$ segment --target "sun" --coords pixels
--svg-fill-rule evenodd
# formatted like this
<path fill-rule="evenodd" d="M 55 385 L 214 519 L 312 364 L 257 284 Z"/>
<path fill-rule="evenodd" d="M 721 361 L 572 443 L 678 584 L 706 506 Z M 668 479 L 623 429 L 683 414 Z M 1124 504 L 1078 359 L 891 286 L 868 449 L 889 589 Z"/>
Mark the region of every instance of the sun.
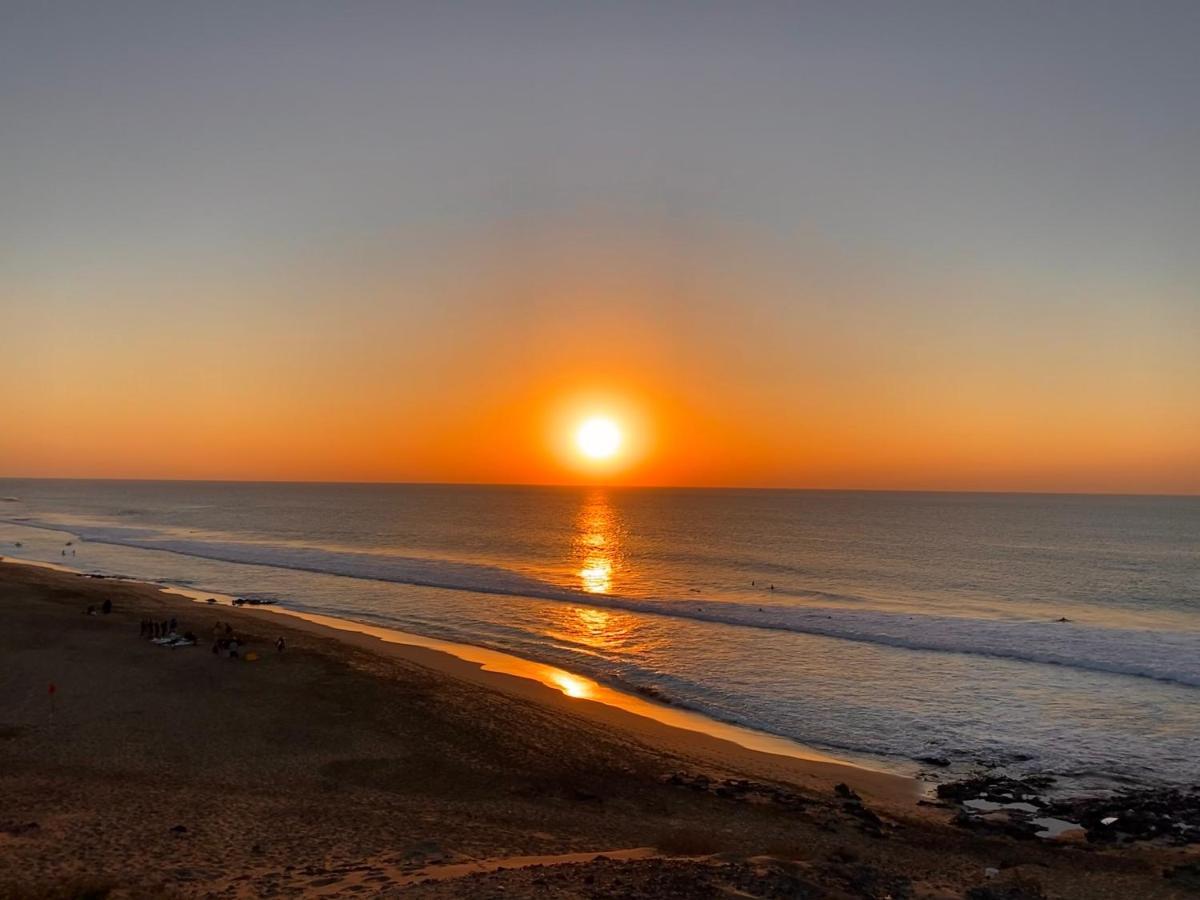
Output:
<path fill-rule="evenodd" d="M 612 458 L 619 450 L 622 442 L 622 434 L 618 425 L 611 419 L 605 416 L 594 416 L 582 422 L 576 433 L 576 443 L 582 455 L 595 460 L 604 460 Z"/>

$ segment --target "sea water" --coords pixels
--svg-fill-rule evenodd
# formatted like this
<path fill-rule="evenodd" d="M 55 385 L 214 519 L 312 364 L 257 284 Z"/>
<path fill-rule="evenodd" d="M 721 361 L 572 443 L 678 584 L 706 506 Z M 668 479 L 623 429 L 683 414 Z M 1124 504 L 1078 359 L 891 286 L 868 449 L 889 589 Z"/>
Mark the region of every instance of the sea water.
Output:
<path fill-rule="evenodd" d="M 190 586 L 499 650 L 551 664 L 732 722 L 906 771 L 924 758 L 944 758 L 956 774 L 983 766 L 1060 775 L 1067 784 L 1091 786 L 1200 782 L 1200 498 L 1109 496 L 467 486 L 0 480 L 0 536 L 0 554 L 66 564 L 86 571 Z"/>

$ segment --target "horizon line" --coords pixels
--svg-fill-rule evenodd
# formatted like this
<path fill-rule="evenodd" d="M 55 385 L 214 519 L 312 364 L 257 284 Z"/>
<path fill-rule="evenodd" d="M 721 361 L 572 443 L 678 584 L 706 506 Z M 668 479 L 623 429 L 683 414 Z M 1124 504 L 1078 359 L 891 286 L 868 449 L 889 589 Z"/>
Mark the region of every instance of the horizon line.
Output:
<path fill-rule="evenodd" d="M 337 486 L 452 487 L 576 489 L 651 490 L 774 491 L 825 493 L 936 494 L 978 494 L 1032 496 L 1075 496 L 1200 498 L 1200 491 L 1185 493 L 1124 491 L 986 489 L 823 487 L 666 484 L 624 484 L 593 482 L 511 482 L 381 481 L 298 479 L 103 477 L 71 476 L 14 476 L 0 475 L 0 481 L 79 481 L 135 483 L 255 485 L 259 484 Z"/>

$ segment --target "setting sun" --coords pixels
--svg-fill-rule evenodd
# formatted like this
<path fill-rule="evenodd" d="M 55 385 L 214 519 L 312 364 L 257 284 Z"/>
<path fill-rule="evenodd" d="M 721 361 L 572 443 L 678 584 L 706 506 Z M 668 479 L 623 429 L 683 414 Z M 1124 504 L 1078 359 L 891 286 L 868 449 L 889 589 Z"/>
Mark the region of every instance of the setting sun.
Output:
<path fill-rule="evenodd" d="M 597 460 L 604 460 L 613 457 L 620 448 L 622 437 L 621 430 L 613 420 L 603 416 L 594 416 L 581 424 L 576 433 L 576 442 L 579 449 L 585 456 Z"/>

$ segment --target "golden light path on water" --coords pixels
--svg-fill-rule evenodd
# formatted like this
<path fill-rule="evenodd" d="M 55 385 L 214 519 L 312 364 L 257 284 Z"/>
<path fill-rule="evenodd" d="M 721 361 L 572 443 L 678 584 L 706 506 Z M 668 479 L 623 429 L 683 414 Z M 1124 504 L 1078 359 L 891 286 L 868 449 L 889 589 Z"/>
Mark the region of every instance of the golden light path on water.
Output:
<path fill-rule="evenodd" d="M 809 760 L 847 762 L 785 738 L 714 720 L 705 715 L 655 702 L 611 688 L 585 676 L 487 648 L 436 639 L 397 630 L 268 605 L 263 611 L 297 617 L 320 625 L 370 635 L 388 643 L 426 647 L 478 665 L 484 670 L 534 680 L 573 699 L 594 701 L 667 725 L 720 738 L 749 749 Z M 584 593 L 605 594 L 612 591 L 622 569 L 621 522 L 605 491 L 598 489 L 587 496 L 577 517 L 573 552 L 577 562 L 580 588 Z M 598 653 L 619 648 L 627 652 L 639 651 L 636 616 L 579 605 L 551 605 L 546 635 Z"/>
<path fill-rule="evenodd" d="M 614 575 L 619 553 L 620 525 L 604 491 L 595 491 L 586 498 L 576 519 L 576 536 L 574 542 L 574 552 L 580 563 L 578 574 L 581 589 L 588 593 L 606 594 L 613 590 Z"/>

